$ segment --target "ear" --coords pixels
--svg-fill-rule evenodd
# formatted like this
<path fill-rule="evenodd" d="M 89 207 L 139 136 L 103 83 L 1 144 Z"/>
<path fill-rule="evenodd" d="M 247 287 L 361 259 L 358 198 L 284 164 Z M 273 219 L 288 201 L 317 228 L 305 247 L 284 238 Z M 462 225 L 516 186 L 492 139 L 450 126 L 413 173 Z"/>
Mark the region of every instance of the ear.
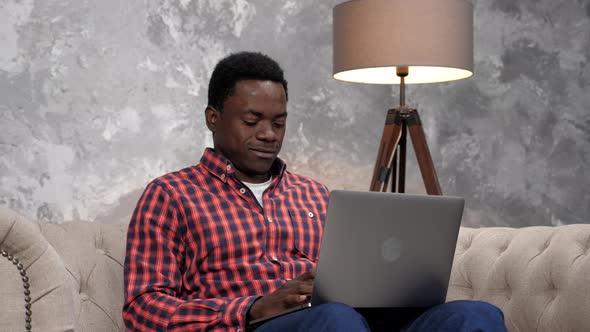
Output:
<path fill-rule="evenodd" d="M 217 122 L 219 121 L 221 115 L 219 111 L 213 107 L 209 105 L 205 110 L 206 122 L 208 128 L 213 134 L 215 131 Z"/>

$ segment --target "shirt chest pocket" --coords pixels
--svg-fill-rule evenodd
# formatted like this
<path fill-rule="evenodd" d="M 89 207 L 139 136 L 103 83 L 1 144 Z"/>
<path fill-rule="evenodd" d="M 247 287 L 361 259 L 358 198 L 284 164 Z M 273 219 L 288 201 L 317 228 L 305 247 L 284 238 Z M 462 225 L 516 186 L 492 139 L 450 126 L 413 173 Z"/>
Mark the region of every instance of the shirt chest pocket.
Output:
<path fill-rule="evenodd" d="M 315 262 L 317 262 L 323 229 L 323 217 L 316 209 L 296 208 L 290 208 L 289 211 L 291 222 L 293 226 L 293 236 L 295 249 L 306 258 Z"/>

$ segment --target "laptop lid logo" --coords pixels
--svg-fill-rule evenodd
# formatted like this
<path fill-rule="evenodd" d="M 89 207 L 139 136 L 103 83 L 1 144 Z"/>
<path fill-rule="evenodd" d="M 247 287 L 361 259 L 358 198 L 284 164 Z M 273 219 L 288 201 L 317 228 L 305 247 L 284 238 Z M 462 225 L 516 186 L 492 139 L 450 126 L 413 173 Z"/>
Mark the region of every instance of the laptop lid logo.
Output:
<path fill-rule="evenodd" d="M 401 255 L 402 245 L 401 240 L 395 237 L 388 238 L 382 243 L 381 250 L 382 259 L 386 262 L 390 263 L 396 261 Z"/>

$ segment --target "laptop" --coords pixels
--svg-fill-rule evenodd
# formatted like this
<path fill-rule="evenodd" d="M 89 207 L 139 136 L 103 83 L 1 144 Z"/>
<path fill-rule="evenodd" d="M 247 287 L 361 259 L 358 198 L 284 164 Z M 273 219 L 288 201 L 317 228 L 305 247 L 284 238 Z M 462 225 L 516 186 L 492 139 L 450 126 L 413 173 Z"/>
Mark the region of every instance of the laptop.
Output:
<path fill-rule="evenodd" d="M 328 302 L 340 302 L 356 308 L 424 308 L 444 303 L 446 296 L 465 200 L 459 197 L 418 195 L 393 193 L 334 190 L 330 196 L 311 302 L 284 312 L 279 315 Z M 276 316 L 253 320 L 252 325 L 257 326 Z"/>

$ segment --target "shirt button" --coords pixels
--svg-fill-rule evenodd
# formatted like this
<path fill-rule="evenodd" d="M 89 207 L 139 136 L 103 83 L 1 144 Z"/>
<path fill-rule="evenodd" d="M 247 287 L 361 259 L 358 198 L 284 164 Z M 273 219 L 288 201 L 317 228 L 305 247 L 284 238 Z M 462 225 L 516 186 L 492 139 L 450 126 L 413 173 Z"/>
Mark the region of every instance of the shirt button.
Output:
<path fill-rule="evenodd" d="M 225 179 L 226 175 L 224 174 L 222 174 L 221 177 L 223 179 Z"/>
<path fill-rule="evenodd" d="M 271 260 L 274 261 L 278 261 L 277 257 L 275 256 L 271 256 Z"/>
<path fill-rule="evenodd" d="M 240 188 L 239 190 L 241 194 L 245 194 L 246 190 L 244 188 Z"/>
<path fill-rule="evenodd" d="M 271 222 L 272 224 L 273 220 L 271 217 L 269 217 L 267 218 L 268 222 Z"/>
<path fill-rule="evenodd" d="M 314 217 L 314 213 L 310 211 L 309 213 L 308 211 L 308 215 L 311 219 L 312 218 Z"/>
<path fill-rule="evenodd" d="M 227 165 L 226 168 L 228 171 L 231 169 L 231 165 Z"/>

